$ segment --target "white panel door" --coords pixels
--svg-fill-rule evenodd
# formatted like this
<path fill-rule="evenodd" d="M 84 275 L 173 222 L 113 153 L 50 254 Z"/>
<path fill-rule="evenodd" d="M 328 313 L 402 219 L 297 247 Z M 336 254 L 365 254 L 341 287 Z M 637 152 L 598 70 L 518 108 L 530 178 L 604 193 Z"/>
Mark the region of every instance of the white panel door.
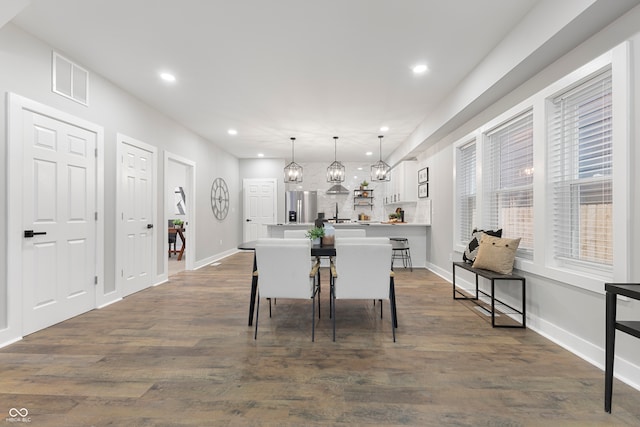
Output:
<path fill-rule="evenodd" d="M 22 252 L 23 302 L 23 333 L 28 334 L 95 308 L 96 243 L 96 133 L 28 110 L 23 110 L 23 224 L 24 234 Z"/>
<path fill-rule="evenodd" d="M 276 192 L 276 183 L 275 179 L 245 179 L 243 182 L 243 189 L 244 199 L 243 204 L 244 216 L 243 241 L 251 241 L 263 237 L 267 237 L 267 224 L 275 224 L 277 215 Z"/>
<path fill-rule="evenodd" d="M 121 219 L 123 223 L 123 234 L 124 242 L 122 246 L 121 257 L 123 284 L 123 297 L 146 288 L 151 285 L 153 260 L 153 176 L 153 153 L 142 148 L 123 142 L 121 161 L 121 189 L 120 196 L 122 205 Z"/>

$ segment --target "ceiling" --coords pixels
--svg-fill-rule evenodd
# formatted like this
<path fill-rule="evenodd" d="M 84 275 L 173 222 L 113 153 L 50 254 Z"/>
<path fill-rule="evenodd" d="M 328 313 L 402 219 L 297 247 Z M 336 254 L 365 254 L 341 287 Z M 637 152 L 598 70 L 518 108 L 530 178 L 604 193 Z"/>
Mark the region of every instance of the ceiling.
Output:
<path fill-rule="evenodd" d="M 12 22 L 41 39 L 78 64 L 101 75 L 139 99 L 239 158 L 256 158 L 259 152 L 268 158 L 291 158 L 291 136 L 296 137 L 295 161 L 321 161 L 334 160 L 334 136 L 338 136 L 337 156 L 340 161 L 369 161 L 378 159 L 380 126 L 389 126 L 381 145 L 384 158 L 402 143 L 528 12 L 537 0 L 331 0 L 315 1 L 293 0 L 31 0 Z M 162 70 L 175 74 L 177 81 L 169 85 L 157 76 Z M 413 75 L 412 65 L 424 62 L 430 69 L 422 75 Z M 237 129 L 235 137 L 226 132 Z"/>

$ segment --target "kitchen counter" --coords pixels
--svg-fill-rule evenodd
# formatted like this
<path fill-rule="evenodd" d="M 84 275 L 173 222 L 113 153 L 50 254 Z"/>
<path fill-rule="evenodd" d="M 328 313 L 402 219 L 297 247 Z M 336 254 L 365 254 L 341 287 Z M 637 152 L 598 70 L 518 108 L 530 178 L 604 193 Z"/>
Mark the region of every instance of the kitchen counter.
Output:
<path fill-rule="evenodd" d="M 365 229 L 367 237 L 403 237 L 409 240 L 413 266 L 415 268 L 426 268 L 427 246 L 427 231 L 431 224 L 413 223 L 388 223 L 384 224 L 379 222 L 345 222 L 341 223 L 331 224 L 337 229 Z M 269 237 L 284 237 L 284 230 L 308 230 L 314 227 L 313 223 L 288 223 L 284 224 L 273 224 L 267 225 L 268 233 Z"/>

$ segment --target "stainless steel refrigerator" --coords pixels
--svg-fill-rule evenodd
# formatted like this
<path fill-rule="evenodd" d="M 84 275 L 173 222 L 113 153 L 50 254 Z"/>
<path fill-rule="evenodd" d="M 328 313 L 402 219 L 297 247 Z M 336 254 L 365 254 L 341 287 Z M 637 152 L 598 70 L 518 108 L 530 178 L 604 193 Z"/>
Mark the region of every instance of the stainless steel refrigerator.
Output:
<path fill-rule="evenodd" d="M 285 197 L 285 213 L 288 223 L 313 223 L 317 216 L 317 191 L 287 191 Z"/>

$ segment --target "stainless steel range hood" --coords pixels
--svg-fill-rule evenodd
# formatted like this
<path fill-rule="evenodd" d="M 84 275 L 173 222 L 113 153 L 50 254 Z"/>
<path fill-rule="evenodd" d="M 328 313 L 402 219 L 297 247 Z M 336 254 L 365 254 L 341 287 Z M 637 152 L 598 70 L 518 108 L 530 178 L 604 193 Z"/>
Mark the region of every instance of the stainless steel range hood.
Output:
<path fill-rule="evenodd" d="M 340 184 L 336 184 L 329 188 L 326 192 L 326 194 L 350 194 L 350 191 L 346 188 Z"/>

